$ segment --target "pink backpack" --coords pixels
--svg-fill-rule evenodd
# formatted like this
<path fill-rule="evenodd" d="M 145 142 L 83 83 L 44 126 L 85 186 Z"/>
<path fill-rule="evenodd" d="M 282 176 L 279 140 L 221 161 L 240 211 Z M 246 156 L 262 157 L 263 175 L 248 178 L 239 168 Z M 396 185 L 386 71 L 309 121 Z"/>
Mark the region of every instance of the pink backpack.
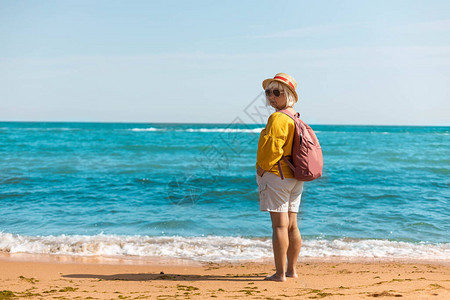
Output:
<path fill-rule="evenodd" d="M 302 181 L 311 181 L 318 178 L 322 175 L 323 159 L 321 147 L 317 138 L 314 132 L 309 125 L 300 120 L 299 112 L 294 115 L 285 109 L 278 111 L 287 115 L 293 119 L 295 124 L 295 129 L 292 153 L 292 163 L 283 155 L 282 158 L 289 166 L 292 170 L 296 179 Z M 281 179 L 285 179 L 280 164 L 281 159 L 278 163 L 278 168 L 280 172 Z"/>

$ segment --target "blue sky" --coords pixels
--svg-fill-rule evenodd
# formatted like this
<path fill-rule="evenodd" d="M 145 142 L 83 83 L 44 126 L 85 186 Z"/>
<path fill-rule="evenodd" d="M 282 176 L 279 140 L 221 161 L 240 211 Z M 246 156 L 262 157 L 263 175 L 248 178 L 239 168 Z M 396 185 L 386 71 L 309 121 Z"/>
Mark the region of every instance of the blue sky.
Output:
<path fill-rule="evenodd" d="M 261 81 L 279 72 L 286 72 L 298 79 L 300 99 L 296 107 L 308 123 L 321 124 L 450 125 L 450 1 L 379 0 L 289 1 L 278 3 L 271 1 L 0 1 L 0 121 L 88 121 L 111 122 L 203 122 L 228 123 L 244 115 L 243 110 L 262 92 Z"/>

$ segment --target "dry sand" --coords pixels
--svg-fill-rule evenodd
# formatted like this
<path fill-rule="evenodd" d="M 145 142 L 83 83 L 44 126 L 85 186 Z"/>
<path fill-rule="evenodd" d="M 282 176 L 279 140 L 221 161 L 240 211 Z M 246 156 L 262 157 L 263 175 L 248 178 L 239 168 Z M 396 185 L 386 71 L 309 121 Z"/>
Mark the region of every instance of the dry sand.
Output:
<path fill-rule="evenodd" d="M 165 299 L 236 299 L 245 297 L 251 299 L 283 299 L 290 297 L 297 299 L 315 299 L 319 298 L 334 299 L 389 298 L 416 299 L 450 299 L 450 265 L 437 263 L 375 262 L 313 261 L 298 263 L 299 278 L 290 278 L 284 283 L 264 281 L 264 277 L 274 271 L 273 263 L 250 262 L 233 264 L 227 263 L 198 263 L 183 261 L 164 261 L 160 259 L 136 260 L 118 260 L 102 258 L 78 258 L 59 256 L 47 256 L 15 255 L 1 254 L 0 259 L 0 299 Z"/>

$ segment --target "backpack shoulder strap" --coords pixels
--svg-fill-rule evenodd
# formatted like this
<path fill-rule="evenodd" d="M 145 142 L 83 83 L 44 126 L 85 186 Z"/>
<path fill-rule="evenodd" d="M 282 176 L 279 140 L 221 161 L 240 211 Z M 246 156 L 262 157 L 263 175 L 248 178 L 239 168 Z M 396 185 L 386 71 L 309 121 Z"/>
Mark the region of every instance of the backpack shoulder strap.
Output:
<path fill-rule="evenodd" d="M 284 114 L 290 117 L 294 122 L 295 125 L 299 121 L 301 125 L 300 119 L 300 115 L 297 111 L 295 114 L 292 114 L 288 109 L 284 109 L 279 111 L 277 111 Z M 282 160 L 290 167 L 293 172 L 295 169 L 294 165 L 283 155 L 282 156 Z M 281 158 L 277 163 L 280 174 L 281 179 L 284 179 L 284 176 L 280 164 Z M 302 139 L 301 136 L 302 133 L 300 131 L 300 139 Z"/>
<path fill-rule="evenodd" d="M 285 109 L 278 111 L 288 116 L 293 119 L 295 126 L 297 126 L 297 122 L 300 127 L 300 133 L 299 131 L 300 137 L 300 145 L 302 142 L 303 138 L 303 134 L 304 126 L 303 122 L 300 118 L 300 113 L 296 112 L 296 114 L 294 115 L 288 110 L 286 109 Z"/>
<path fill-rule="evenodd" d="M 277 112 L 279 112 L 289 116 L 291 118 L 295 121 L 295 120 L 300 118 L 300 114 L 297 112 L 294 114 L 292 114 L 288 109 L 284 109 L 279 111 Z"/>

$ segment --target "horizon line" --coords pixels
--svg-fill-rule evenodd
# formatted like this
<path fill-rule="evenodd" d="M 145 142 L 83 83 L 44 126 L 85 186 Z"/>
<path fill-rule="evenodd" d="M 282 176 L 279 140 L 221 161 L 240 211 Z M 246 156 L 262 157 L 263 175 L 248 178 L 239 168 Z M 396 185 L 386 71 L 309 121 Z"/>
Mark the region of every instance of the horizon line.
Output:
<path fill-rule="evenodd" d="M 75 123 L 86 124 L 90 123 L 103 124 L 190 124 L 195 125 L 202 124 L 209 125 L 213 124 L 222 125 L 234 124 L 251 125 L 266 125 L 263 123 L 240 123 L 226 122 L 222 123 L 208 122 L 171 122 L 131 121 L 40 121 L 8 121 L 0 120 L 0 123 Z M 426 124 L 428 125 L 418 124 L 358 124 L 326 123 L 321 124 L 317 123 L 308 123 L 309 125 L 324 126 L 375 126 L 398 127 L 404 126 L 413 127 L 450 127 L 450 125 L 434 125 Z"/>

